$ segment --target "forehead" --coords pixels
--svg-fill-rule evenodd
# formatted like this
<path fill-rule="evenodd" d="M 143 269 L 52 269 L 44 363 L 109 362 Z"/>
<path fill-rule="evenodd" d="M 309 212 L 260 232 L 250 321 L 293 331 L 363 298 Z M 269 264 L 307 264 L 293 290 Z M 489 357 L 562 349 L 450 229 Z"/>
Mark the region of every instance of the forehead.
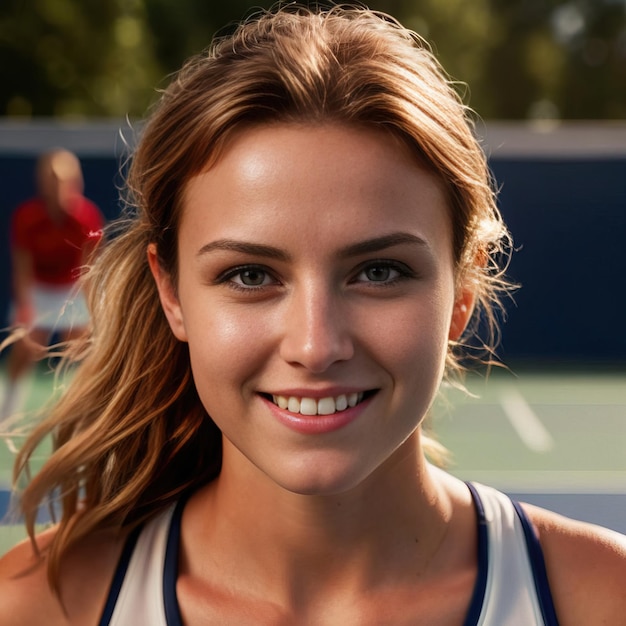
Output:
<path fill-rule="evenodd" d="M 189 181 L 184 189 L 180 227 L 182 236 L 234 236 L 257 237 L 268 231 L 306 229 L 310 238 L 326 236 L 329 230 L 340 229 L 349 237 L 370 237 L 373 230 L 421 229 L 432 238 L 451 239 L 448 209 L 443 185 L 436 176 L 422 167 L 417 158 L 403 141 L 384 130 L 343 125 L 272 124 L 247 128 L 234 135 L 215 164 Z"/>

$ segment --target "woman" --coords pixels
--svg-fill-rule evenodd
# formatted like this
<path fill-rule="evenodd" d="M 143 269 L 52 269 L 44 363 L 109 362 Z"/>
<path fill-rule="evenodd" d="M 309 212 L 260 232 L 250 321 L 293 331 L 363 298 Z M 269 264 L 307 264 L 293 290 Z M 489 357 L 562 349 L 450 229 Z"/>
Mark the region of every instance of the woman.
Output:
<path fill-rule="evenodd" d="M 492 488 L 462 483 L 426 462 L 434 447 L 420 428 L 445 375 L 454 375 L 475 314 L 493 320 L 492 307 L 506 284 L 497 265 L 508 236 L 497 211 L 483 154 L 473 136 L 464 108 L 425 44 L 393 20 L 362 9 L 307 10 L 293 6 L 256 17 L 185 66 L 167 90 L 144 131 L 132 163 L 129 184 L 136 213 L 102 253 L 85 280 L 94 326 L 90 337 L 69 356 L 83 360 L 70 387 L 47 422 L 32 435 L 17 461 L 19 471 L 44 435 L 55 433 L 55 453 L 20 498 L 32 534 L 35 509 L 52 492 L 59 493 L 63 511 L 59 525 L 8 553 L 2 564 L 2 593 L 19 624 L 345 624 L 492 624 L 619 624 L 626 606 L 622 582 L 626 569 L 624 538 L 529 506 L 517 507 Z"/>
<path fill-rule="evenodd" d="M 12 215 L 10 237 L 11 243 L 12 323 L 20 328 L 23 336 L 13 344 L 7 363 L 7 387 L 0 409 L 0 425 L 19 409 L 19 383 L 33 364 L 42 354 L 52 335 L 58 333 L 61 340 L 68 341 L 83 333 L 89 321 L 83 295 L 75 289 L 81 269 L 96 247 L 104 222 L 98 206 L 83 196 L 84 181 L 80 161 L 76 155 L 64 149 L 55 149 L 41 155 L 37 161 L 36 176 L 38 195 L 21 204 Z"/>

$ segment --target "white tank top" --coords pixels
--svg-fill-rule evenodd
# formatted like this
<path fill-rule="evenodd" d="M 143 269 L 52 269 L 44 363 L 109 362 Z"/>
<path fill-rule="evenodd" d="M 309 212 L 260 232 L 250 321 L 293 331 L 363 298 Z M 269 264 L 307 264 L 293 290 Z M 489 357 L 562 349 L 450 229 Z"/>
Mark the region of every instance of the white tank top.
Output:
<path fill-rule="evenodd" d="M 557 620 L 548 584 L 542 551 L 532 526 L 520 506 L 498 491 L 483 485 L 468 483 L 476 507 L 478 522 L 478 574 L 470 607 L 463 626 L 558 626 Z M 120 559 L 99 626 L 182 626 L 182 620 L 176 596 L 176 585 L 180 523 L 184 502 L 168 508 L 130 536 Z"/>

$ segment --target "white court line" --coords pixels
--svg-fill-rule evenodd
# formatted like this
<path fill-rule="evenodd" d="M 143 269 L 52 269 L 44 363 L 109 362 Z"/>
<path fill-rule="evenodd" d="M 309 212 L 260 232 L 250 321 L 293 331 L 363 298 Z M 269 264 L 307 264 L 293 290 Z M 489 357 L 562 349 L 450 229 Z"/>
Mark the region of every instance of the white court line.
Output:
<path fill-rule="evenodd" d="M 453 473 L 463 480 L 470 480 L 489 485 L 506 492 L 553 494 L 565 493 L 574 494 L 608 494 L 624 496 L 626 481 L 626 470 L 511 470 L 495 469 L 491 470 L 464 468 Z"/>
<path fill-rule="evenodd" d="M 554 440 L 527 402 L 522 394 L 516 389 L 511 386 L 502 390 L 499 396 L 500 403 L 504 411 L 515 431 L 526 446 L 534 452 L 543 453 L 550 451 L 554 446 Z"/>

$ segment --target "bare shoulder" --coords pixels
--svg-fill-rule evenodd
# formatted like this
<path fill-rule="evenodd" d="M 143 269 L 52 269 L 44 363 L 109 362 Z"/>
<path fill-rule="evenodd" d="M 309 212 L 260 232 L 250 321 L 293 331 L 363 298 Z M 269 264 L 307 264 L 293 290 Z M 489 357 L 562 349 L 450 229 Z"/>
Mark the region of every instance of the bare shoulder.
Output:
<path fill-rule="evenodd" d="M 102 611 L 115 567 L 123 546 L 123 540 L 120 535 L 103 531 L 84 541 L 71 550 L 62 565 L 59 582 L 60 596 L 53 591 L 48 580 L 45 552 L 56 532 L 56 527 L 37 535 L 36 539 L 39 550 L 38 555 L 28 539 L 13 548 L 0 559 L 0 595 L 3 609 L 0 613 L 0 626 L 39 626 L 44 623 L 49 626 L 82 624 L 96 624 Z"/>
<path fill-rule="evenodd" d="M 612 625 L 622 624 L 626 613 L 626 536 L 597 526 L 569 519 L 549 511 L 529 505 L 523 505 L 537 530 L 544 554 L 551 588 L 560 622 L 564 626 L 583 624 Z"/>
<path fill-rule="evenodd" d="M 36 553 L 29 538 L 14 547 L 0 559 L 0 595 L 3 599 L 3 610 L 0 614 L 0 626 L 22 624 L 26 626 L 39 623 L 60 624 L 66 623 L 59 604 L 48 585 L 45 560 Z M 37 542 L 40 550 L 44 552 L 55 534 L 55 528 L 38 535 Z"/>

